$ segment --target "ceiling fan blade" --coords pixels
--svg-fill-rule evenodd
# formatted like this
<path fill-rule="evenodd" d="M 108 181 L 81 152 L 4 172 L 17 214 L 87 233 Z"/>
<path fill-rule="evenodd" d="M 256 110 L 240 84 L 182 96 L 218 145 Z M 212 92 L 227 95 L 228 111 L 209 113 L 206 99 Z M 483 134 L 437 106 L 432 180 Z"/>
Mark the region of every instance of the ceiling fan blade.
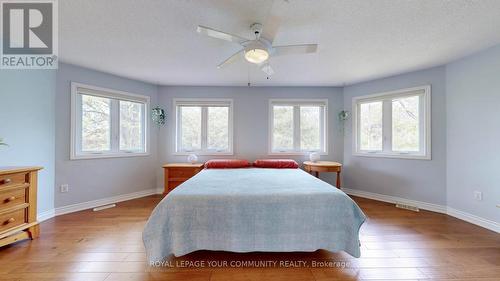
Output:
<path fill-rule="evenodd" d="M 271 76 L 275 73 L 273 69 L 272 68 L 269 63 L 265 63 L 260 66 L 260 69 L 269 76 Z"/>
<path fill-rule="evenodd" d="M 274 40 L 278 31 L 281 22 L 280 18 L 275 15 L 271 14 L 272 15 L 269 15 L 264 24 L 261 36 L 268 40 L 269 40 L 271 44 Z"/>
<path fill-rule="evenodd" d="M 302 54 L 313 53 L 317 52 L 317 49 L 318 45 L 316 44 L 304 44 L 302 45 L 295 45 L 281 46 L 277 46 L 273 47 L 274 51 L 274 56 L 288 55 L 293 54 Z"/>
<path fill-rule="evenodd" d="M 238 43 L 240 44 L 244 42 L 249 41 L 248 39 L 235 35 L 220 31 L 207 27 L 199 25 L 197 28 L 197 32 L 204 35 L 215 38 L 227 41 Z"/>
<path fill-rule="evenodd" d="M 239 50 L 239 51 L 232 55 L 217 66 L 219 69 L 228 65 L 232 63 L 233 63 L 239 59 L 243 58 L 242 57 L 243 50 Z"/>

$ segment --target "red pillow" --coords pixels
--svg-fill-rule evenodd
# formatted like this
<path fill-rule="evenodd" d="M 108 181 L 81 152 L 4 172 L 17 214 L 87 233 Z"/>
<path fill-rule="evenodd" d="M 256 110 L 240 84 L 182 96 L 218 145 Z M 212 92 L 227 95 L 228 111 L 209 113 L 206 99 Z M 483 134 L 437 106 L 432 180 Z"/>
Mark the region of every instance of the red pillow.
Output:
<path fill-rule="evenodd" d="M 245 168 L 250 167 L 250 163 L 246 160 L 242 159 L 214 159 L 207 161 L 205 164 L 205 168 L 210 169 L 216 169 L 235 168 Z"/>
<path fill-rule="evenodd" d="M 297 162 L 292 159 L 257 159 L 259 160 L 255 160 L 253 164 L 255 167 L 264 168 L 299 168 L 299 166 Z"/>

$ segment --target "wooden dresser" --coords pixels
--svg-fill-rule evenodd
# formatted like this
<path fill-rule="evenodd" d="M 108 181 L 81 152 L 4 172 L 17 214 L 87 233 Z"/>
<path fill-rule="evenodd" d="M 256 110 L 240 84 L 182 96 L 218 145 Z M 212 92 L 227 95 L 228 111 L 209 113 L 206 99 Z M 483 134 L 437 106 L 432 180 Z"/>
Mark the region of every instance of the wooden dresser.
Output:
<path fill-rule="evenodd" d="M 182 183 L 190 178 L 195 175 L 203 169 L 205 163 L 171 163 L 163 166 L 164 170 L 164 179 L 165 181 L 163 194 L 166 194 Z"/>
<path fill-rule="evenodd" d="M 0 247 L 21 240 L 29 238 L 34 239 L 39 236 L 39 226 L 37 220 L 37 177 L 38 171 L 43 167 L 0 167 Z"/>

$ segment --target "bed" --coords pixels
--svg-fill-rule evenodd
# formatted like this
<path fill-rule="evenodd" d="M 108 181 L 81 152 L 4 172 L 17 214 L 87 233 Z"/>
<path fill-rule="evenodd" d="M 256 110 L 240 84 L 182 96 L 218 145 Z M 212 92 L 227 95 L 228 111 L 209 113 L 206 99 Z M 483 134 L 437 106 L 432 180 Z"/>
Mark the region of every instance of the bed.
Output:
<path fill-rule="evenodd" d="M 344 251 L 355 257 L 360 257 L 359 229 L 366 217 L 356 203 L 340 190 L 312 176 L 300 169 L 279 169 L 248 168 L 244 169 L 205 169 L 168 194 L 154 209 L 144 229 L 143 239 L 149 263 L 161 261 L 172 255 L 181 256 L 199 250 L 213 250 L 237 252 L 281 252 L 327 250 L 335 252 Z"/>

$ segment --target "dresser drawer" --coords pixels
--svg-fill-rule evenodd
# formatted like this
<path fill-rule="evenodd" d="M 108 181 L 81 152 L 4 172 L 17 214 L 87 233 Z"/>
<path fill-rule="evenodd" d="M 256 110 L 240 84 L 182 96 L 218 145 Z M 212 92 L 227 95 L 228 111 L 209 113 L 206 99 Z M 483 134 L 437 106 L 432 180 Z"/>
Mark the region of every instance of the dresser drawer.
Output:
<path fill-rule="evenodd" d="M 26 202 L 26 189 L 24 188 L 20 188 L 18 189 L 6 191 L 4 192 L 0 191 L 0 212 L 5 209 L 13 207 L 17 205 L 20 205 Z"/>
<path fill-rule="evenodd" d="M 18 209 L 20 210 L 13 211 L 8 213 L 0 214 L 0 232 L 7 231 L 7 230 L 23 224 L 26 222 L 26 209 Z"/>
<path fill-rule="evenodd" d="M 168 177 L 171 178 L 189 178 L 196 174 L 196 170 L 193 168 L 169 168 L 168 173 Z"/>
<path fill-rule="evenodd" d="M 0 175 L 0 189 L 14 185 L 18 184 L 22 184 L 26 183 L 26 173 L 16 173 L 12 174 Z"/>

